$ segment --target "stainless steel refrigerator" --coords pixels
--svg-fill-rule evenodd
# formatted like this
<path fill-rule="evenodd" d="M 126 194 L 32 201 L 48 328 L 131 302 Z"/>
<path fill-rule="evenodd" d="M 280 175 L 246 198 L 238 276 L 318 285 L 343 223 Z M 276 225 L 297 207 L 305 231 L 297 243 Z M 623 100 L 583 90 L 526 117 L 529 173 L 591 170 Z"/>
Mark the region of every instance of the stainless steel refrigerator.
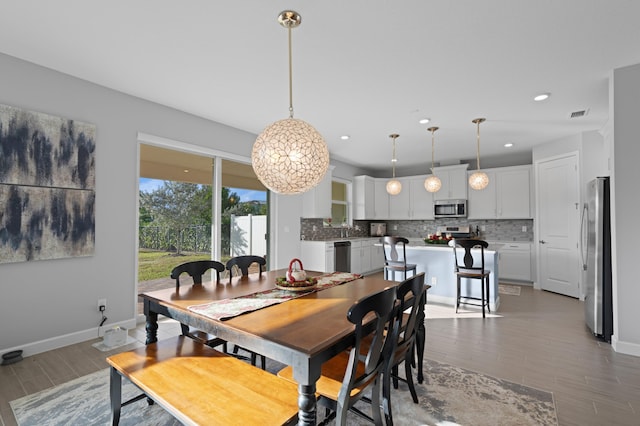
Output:
<path fill-rule="evenodd" d="M 610 343 L 613 330 L 612 294 L 611 253 L 609 177 L 599 177 L 588 183 L 588 195 L 582 217 L 582 239 L 583 245 L 582 252 L 583 266 L 586 271 L 585 318 L 587 325 L 594 335 Z"/>

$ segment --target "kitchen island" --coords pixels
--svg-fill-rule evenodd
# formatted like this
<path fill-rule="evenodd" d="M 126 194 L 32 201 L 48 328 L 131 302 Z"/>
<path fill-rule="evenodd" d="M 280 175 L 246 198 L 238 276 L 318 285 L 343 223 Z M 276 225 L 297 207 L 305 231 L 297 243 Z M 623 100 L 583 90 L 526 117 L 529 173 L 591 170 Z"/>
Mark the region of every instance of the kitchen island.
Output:
<path fill-rule="evenodd" d="M 454 259 L 453 250 L 450 246 L 437 244 L 432 245 L 426 244 L 421 240 L 410 240 L 410 244 L 406 246 L 407 263 L 417 264 L 417 273 L 425 272 L 425 284 L 431 285 L 428 298 L 428 302 L 450 305 L 455 307 L 456 295 L 456 276 L 454 272 Z M 485 260 L 485 269 L 491 271 L 490 278 L 489 305 L 492 312 L 498 310 L 500 302 L 498 291 L 498 280 L 499 272 L 497 247 L 492 247 L 484 250 Z M 473 280 L 461 279 L 461 294 L 481 298 L 481 284 L 479 280 Z M 480 265 L 480 249 L 473 249 L 474 264 Z M 396 273 L 396 280 L 402 280 L 402 273 Z M 464 250 L 459 249 L 459 256 L 464 256 Z"/>

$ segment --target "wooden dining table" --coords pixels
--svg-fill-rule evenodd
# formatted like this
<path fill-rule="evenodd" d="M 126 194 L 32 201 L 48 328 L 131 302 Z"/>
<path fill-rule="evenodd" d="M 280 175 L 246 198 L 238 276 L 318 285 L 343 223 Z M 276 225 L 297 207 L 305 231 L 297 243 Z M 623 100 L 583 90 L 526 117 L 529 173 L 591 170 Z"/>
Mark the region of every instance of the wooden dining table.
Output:
<path fill-rule="evenodd" d="M 216 320 L 189 310 L 189 306 L 244 296 L 274 288 L 277 278 L 285 275 L 286 270 L 276 270 L 223 280 L 219 283 L 205 282 L 201 285 L 188 285 L 141 293 L 146 321 L 146 344 L 157 342 L 158 315 L 169 317 L 292 367 L 294 378 L 298 383 L 299 425 L 316 425 L 316 382 L 320 376 L 322 363 L 353 345 L 354 325 L 347 320 L 346 313 L 353 303 L 366 296 L 398 284 L 376 276 L 362 277 L 349 282 L 315 292 L 225 320 Z M 424 331 L 417 347 L 420 354 L 424 349 Z M 424 324 L 424 309 L 420 309 L 419 321 Z M 309 276 L 320 276 L 319 272 L 306 271 Z"/>

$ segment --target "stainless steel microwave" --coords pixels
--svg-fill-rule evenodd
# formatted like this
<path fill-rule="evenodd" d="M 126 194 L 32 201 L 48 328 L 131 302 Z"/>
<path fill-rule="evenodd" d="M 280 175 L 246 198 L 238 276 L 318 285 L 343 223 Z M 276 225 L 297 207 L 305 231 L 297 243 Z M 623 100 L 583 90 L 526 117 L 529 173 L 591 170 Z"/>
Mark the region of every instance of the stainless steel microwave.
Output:
<path fill-rule="evenodd" d="M 434 214 L 435 218 L 454 217 L 467 217 L 467 200 L 435 200 L 434 203 Z"/>

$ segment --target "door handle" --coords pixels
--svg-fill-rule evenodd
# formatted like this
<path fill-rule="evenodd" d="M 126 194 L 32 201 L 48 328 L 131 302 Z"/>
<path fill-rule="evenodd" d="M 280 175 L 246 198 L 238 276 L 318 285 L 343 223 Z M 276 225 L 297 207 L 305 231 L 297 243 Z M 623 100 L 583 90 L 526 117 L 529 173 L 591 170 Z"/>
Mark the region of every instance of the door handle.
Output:
<path fill-rule="evenodd" d="M 539 243 L 544 244 L 546 244 L 546 241 L 542 240 L 539 240 Z"/>

